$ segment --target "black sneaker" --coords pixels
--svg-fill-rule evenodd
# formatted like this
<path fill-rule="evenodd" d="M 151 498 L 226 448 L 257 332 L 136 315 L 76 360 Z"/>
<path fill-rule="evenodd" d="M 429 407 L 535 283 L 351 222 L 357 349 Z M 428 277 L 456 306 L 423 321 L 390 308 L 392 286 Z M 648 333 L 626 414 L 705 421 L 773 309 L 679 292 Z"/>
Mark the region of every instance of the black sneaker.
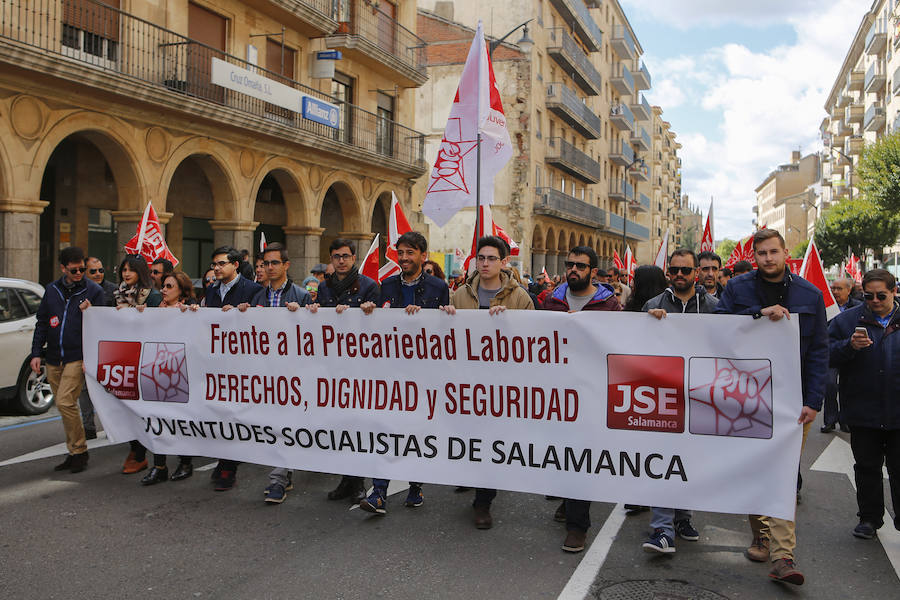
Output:
<path fill-rule="evenodd" d="M 852 533 L 856 537 L 863 539 L 874 539 L 877 535 L 877 530 L 873 524 L 862 520 L 854 529 Z"/>
<path fill-rule="evenodd" d="M 236 472 L 231 470 L 223 470 L 220 471 L 220 475 L 215 484 L 214 491 L 229 491 L 234 487 L 236 480 Z"/>
<path fill-rule="evenodd" d="M 689 518 L 683 520 L 678 520 L 674 522 L 674 528 L 677 536 L 686 541 L 699 541 L 699 533 L 693 526 Z"/>
<path fill-rule="evenodd" d="M 73 457 L 74 455 L 68 454 L 62 463 L 59 464 L 54 467 L 54 471 L 61 471 L 68 470 L 71 468 Z"/>
<path fill-rule="evenodd" d="M 85 470 L 88 462 L 89 456 L 88 452 L 86 450 L 84 453 L 73 455 L 69 468 L 71 473 L 77 473 L 81 472 Z"/>
<path fill-rule="evenodd" d="M 643 512 L 649 511 L 649 507 L 640 505 L 625 504 L 624 508 L 626 512 L 626 516 L 633 516 L 639 514 Z"/>
<path fill-rule="evenodd" d="M 85 436 L 86 440 L 90 440 L 98 438 L 97 437 L 97 432 L 98 431 L 94 430 L 85 429 Z"/>
<path fill-rule="evenodd" d="M 336 500 L 349 499 L 356 503 L 366 498 L 362 477 L 344 475 L 336 488 L 329 492 L 327 496 L 329 500 Z"/>

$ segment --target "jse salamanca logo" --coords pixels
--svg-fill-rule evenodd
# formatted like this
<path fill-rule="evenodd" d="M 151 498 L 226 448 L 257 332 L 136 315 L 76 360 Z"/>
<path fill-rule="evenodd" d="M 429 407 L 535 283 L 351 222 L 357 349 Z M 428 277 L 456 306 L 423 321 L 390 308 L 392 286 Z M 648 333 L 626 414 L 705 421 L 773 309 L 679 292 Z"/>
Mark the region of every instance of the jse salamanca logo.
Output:
<path fill-rule="evenodd" d="M 184 343 L 151 342 L 146 343 L 134 342 L 100 341 L 98 351 L 98 362 L 97 381 L 110 393 L 119 399 L 172 402 L 188 403 L 189 391 Z"/>

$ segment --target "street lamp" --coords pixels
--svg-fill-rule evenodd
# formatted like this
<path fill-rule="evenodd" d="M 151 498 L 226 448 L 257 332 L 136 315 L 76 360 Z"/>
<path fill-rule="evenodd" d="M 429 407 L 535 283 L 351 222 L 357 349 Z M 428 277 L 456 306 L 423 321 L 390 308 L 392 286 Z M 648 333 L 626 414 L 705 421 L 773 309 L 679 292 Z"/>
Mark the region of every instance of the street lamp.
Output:
<path fill-rule="evenodd" d="M 527 24 L 535 19 L 529 19 L 529 20 L 515 27 L 498 40 L 491 41 L 489 45 L 489 55 L 492 55 L 494 50 L 505 40 L 516 31 L 521 28 L 524 28 L 522 36 L 516 44 L 523 53 L 529 54 L 534 45 L 534 41 L 529 37 Z"/>
<path fill-rule="evenodd" d="M 832 146 L 828 146 L 828 150 L 836 152 L 848 161 L 849 165 L 849 175 L 847 183 L 848 191 L 848 199 L 852 201 L 853 195 L 852 188 L 853 166 L 853 161 L 851 157 L 846 154 L 842 151 Z"/>
<path fill-rule="evenodd" d="M 623 257 L 626 250 L 627 242 L 626 236 L 627 230 L 627 210 L 628 206 L 637 204 L 637 193 L 636 186 L 633 186 L 633 197 L 631 202 L 628 201 L 627 194 L 625 196 L 625 201 L 623 204 Z M 645 168 L 645 162 L 642 158 L 638 157 L 626 167 L 626 178 L 630 180 L 629 172 L 634 165 L 639 165 L 641 169 Z"/>

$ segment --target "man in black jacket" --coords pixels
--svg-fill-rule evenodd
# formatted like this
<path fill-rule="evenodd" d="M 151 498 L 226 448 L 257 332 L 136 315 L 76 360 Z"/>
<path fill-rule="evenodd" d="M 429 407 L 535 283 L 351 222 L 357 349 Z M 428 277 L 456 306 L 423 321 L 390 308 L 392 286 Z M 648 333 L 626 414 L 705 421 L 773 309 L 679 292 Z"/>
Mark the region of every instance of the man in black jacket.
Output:
<path fill-rule="evenodd" d="M 838 383 L 839 369 L 830 366 L 828 373 L 828 378 L 823 409 L 823 416 L 824 424 L 820 430 L 823 434 L 835 431 L 835 427 L 839 422 L 841 431 L 848 431 L 848 427 L 842 422 L 840 409 Z M 851 296 L 854 283 L 850 278 L 840 278 L 835 280 L 830 284 L 830 288 L 841 313 L 847 310 L 863 304 L 863 302 Z"/>
<path fill-rule="evenodd" d="M 38 309 L 33 337 L 30 368 L 39 375 L 45 343 L 46 370 L 51 389 L 64 426 L 68 454 L 64 462 L 55 467 L 56 471 L 70 470 L 73 474 L 86 469 L 88 454 L 84 428 L 78 405 L 78 397 L 84 385 L 82 334 L 82 312 L 92 305 L 102 306 L 106 303 L 103 289 L 95 283 L 85 278 L 85 257 L 81 248 L 69 246 L 60 252 L 59 259 L 62 277 L 47 286 Z"/>
<path fill-rule="evenodd" d="M 226 311 L 241 304 L 252 302 L 253 298 L 262 288 L 259 284 L 244 277 L 239 272 L 242 255 L 239 251 L 229 246 L 223 246 L 214 250 L 212 254 L 212 267 L 217 281 L 208 287 L 205 299 L 206 307 L 213 308 L 221 308 Z M 228 491 L 234 486 L 236 479 L 237 461 L 221 459 L 212 474 L 216 491 Z"/>

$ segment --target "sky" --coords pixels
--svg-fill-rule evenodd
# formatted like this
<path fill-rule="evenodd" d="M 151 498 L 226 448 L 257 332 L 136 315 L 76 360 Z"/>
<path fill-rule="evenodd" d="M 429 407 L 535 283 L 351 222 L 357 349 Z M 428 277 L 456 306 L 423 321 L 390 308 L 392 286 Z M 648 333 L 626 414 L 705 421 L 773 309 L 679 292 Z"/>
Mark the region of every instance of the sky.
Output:
<path fill-rule="evenodd" d="M 645 93 L 649 102 L 663 108 L 663 118 L 671 124 L 681 145 L 683 192 L 706 216 L 711 196 L 714 200 L 715 239 L 747 237 L 753 229 L 755 189 L 776 166 L 790 161 L 791 151 L 800 149 L 804 155 L 822 148 L 818 127 L 825 116 L 824 104 L 860 23 L 872 2 L 865 0 L 619 0 L 644 51 L 643 59 L 652 76 L 652 89 Z"/>

